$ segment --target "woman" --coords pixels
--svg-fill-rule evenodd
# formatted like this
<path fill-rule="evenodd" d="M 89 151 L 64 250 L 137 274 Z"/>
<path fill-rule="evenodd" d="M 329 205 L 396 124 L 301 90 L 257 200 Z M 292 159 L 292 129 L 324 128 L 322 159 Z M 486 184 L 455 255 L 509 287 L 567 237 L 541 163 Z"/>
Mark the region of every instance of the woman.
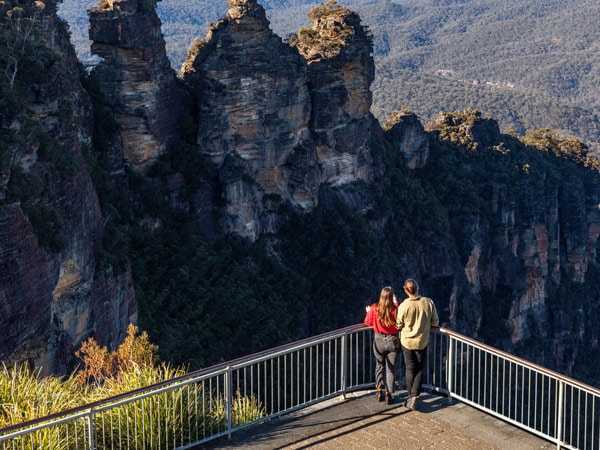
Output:
<path fill-rule="evenodd" d="M 376 361 L 375 381 L 377 392 L 377 400 L 384 401 L 389 405 L 395 401 L 393 397 L 395 377 L 395 364 L 401 348 L 396 325 L 396 315 L 397 309 L 394 292 L 391 287 L 387 286 L 381 290 L 379 302 L 366 307 L 366 315 L 364 321 L 365 325 L 373 327 L 374 333 L 373 349 Z"/>

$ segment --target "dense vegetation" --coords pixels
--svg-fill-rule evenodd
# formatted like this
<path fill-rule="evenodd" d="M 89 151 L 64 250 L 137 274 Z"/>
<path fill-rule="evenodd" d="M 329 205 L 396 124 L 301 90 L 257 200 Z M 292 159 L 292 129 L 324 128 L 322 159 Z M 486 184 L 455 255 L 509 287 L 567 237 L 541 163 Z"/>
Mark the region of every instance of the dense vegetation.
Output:
<path fill-rule="evenodd" d="M 441 111 L 475 108 L 496 118 L 503 130 L 515 129 L 522 135 L 527 129 L 551 127 L 565 136 L 574 135 L 586 140 L 594 151 L 600 150 L 600 54 L 597 47 L 600 36 L 600 11 L 595 0 L 552 1 L 520 0 L 512 3 L 489 0 L 454 1 L 420 0 L 346 0 L 337 2 L 358 12 L 364 24 L 370 28 L 374 37 L 376 77 L 373 87 L 374 101 L 373 112 L 381 121 L 396 109 L 409 108 L 427 123 Z M 158 5 L 168 52 L 177 71 L 186 57 L 187 49 L 194 37 L 203 37 L 209 23 L 226 16 L 227 0 L 163 0 Z M 285 38 L 307 24 L 307 13 L 320 2 L 313 0 L 265 0 L 258 2 L 264 6 L 274 31 Z M 71 25 L 74 43 L 80 54 L 89 56 L 86 15 L 81 0 L 63 0 L 61 12 Z M 92 6 L 98 2 L 87 0 L 83 5 Z"/>

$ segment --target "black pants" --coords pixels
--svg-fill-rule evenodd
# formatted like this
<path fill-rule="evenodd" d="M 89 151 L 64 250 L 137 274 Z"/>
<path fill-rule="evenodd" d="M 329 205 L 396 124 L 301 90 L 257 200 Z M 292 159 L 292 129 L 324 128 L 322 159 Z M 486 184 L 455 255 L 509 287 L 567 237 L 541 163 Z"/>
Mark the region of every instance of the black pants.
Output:
<path fill-rule="evenodd" d="M 405 374 L 407 389 L 409 397 L 420 396 L 423 377 L 423 370 L 426 359 L 427 352 L 427 348 L 420 350 L 410 350 L 403 347 L 402 349 L 406 372 Z"/>
<path fill-rule="evenodd" d="M 394 392 L 395 374 L 395 369 L 396 361 L 401 349 L 400 343 L 398 335 L 393 335 L 375 334 L 373 345 L 374 354 L 376 359 L 375 380 L 376 388 L 384 389 L 391 394 Z"/>

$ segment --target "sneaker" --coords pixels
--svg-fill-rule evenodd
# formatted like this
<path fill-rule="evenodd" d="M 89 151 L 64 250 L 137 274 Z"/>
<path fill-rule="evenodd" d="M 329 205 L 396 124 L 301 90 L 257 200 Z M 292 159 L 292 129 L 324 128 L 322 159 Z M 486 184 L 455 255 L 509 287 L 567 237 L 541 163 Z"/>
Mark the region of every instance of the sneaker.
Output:
<path fill-rule="evenodd" d="M 417 398 L 413 396 L 414 397 L 409 397 L 406 403 L 406 407 L 411 410 L 414 411 L 416 410 L 416 402 Z"/>

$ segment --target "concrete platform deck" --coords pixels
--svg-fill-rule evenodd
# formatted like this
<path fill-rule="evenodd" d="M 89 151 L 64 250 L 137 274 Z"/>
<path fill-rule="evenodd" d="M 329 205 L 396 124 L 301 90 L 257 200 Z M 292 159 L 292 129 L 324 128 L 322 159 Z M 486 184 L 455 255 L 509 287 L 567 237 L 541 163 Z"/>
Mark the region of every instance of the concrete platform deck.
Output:
<path fill-rule="evenodd" d="M 377 402 L 372 391 L 349 394 L 345 399 L 340 397 L 273 420 L 268 423 L 233 434 L 231 439 L 221 438 L 197 449 L 254 449 L 258 450 L 277 449 L 332 449 L 355 450 L 373 449 L 380 450 L 444 449 L 451 450 L 484 449 L 506 449 L 527 450 L 556 448 L 554 444 L 462 403 L 449 404 L 446 398 L 430 394 L 422 394 L 418 411 L 412 411 L 401 405 L 407 395 L 401 392 L 394 405 Z"/>

